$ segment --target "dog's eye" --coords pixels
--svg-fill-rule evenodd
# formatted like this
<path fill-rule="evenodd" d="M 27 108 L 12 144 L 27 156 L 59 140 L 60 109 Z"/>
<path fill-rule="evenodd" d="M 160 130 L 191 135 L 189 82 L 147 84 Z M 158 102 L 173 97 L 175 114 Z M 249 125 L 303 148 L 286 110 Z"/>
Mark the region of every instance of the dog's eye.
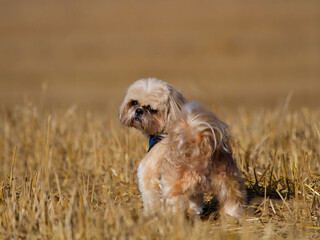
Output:
<path fill-rule="evenodd" d="M 134 100 L 132 101 L 131 102 L 131 106 L 134 106 L 138 104 L 139 103 L 135 100 Z"/>
<path fill-rule="evenodd" d="M 154 109 L 150 109 L 150 113 L 153 114 L 157 113 L 157 110 Z"/>
<path fill-rule="evenodd" d="M 157 110 L 153 109 L 152 109 L 150 105 L 149 105 L 145 107 L 151 114 L 153 114 L 157 113 Z"/>

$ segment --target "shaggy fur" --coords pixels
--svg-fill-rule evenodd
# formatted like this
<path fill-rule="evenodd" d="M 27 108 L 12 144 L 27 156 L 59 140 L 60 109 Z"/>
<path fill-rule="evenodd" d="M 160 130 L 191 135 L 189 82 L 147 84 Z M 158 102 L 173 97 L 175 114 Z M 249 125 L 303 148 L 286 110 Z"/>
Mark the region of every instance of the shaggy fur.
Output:
<path fill-rule="evenodd" d="M 128 127 L 133 127 L 139 130 L 148 137 L 158 135 L 165 138 L 153 147 L 142 160 L 138 168 L 139 189 L 142 195 L 145 213 L 153 213 L 164 207 L 174 213 L 178 211 L 185 211 L 189 208 L 196 214 L 201 214 L 203 207 L 203 192 L 212 192 L 217 196 L 222 212 L 238 218 L 241 216 L 245 202 L 246 194 L 242 178 L 232 154 L 232 150 L 229 143 L 230 137 L 226 124 L 218 119 L 215 114 L 207 110 L 200 104 L 196 102 L 188 102 L 181 93 L 163 81 L 152 78 L 138 80 L 128 88 L 126 96 L 119 110 L 119 118 L 122 124 Z"/>

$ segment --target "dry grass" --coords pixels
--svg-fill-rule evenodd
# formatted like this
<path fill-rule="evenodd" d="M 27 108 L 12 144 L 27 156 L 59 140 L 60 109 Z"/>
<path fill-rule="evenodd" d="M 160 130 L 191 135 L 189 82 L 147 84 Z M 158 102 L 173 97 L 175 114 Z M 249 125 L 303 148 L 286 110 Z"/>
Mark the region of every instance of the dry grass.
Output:
<path fill-rule="evenodd" d="M 33 239 L 116 239 L 120 238 L 143 239 L 165 238 L 174 239 L 206 239 L 210 237 L 217 239 L 263 238 L 268 239 L 289 237 L 302 239 L 320 237 L 320 209 L 319 205 L 320 185 L 320 139 L 319 126 L 320 112 L 303 109 L 287 112 L 285 107 L 270 111 L 262 111 L 248 114 L 244 111 L 221 113 L 230 125 L 234 138 L 234 151 L 250 192 L 250 200 L 246 216 L 239 222 L 229 219 L 214 219 L 215 213 L 211 212 L 206 220 L 194 219 L 187 220 L 180 216 L 171 217 L 161 215 L 149 218 L 144 217 L 141 211 L 142 205 L 137 185 L 136 168 L 147 147 L 147 141 L 138 132 L 125 130 L 107 114 L 90 113 L 73 108 L 44 111 L 30 103 L 10 109 L 1 109 L 0 126 L 1 137 L 0 150 L 3 161 L 0 196 L 0 238 Z"/>
<path fill-rule="evenodd" d="M 260 239 L 320 239 L 320 44 L 320 2 L 316 0 L 264 1 L 238 0 L 224 1 L 162 1 L 152 2 L 148 0 L 130 1 L 51 1 L 31 0 L 25 1 L 5 0 L 0 3 L 0 233 L 0 239 Z M 234 153 L 247 184 L 250 198 L 245 217 L 238 222 L 233 219 L 215 218 L 215 205 L 208 194 L 208 212 L 202 219 L 160 215 L 148 218 L 142 215 L 142 204 L 137 186 L 136 168 L 147 149 L 147 141 L 140 133 L 122 128 L 116 119 L 117 109 L 128 85 L 138 78 L 151 76 L 158 77 L 181 89 L 189 99 L 199 100 L 211 108 L 230 125 L 233 138 Z"/>

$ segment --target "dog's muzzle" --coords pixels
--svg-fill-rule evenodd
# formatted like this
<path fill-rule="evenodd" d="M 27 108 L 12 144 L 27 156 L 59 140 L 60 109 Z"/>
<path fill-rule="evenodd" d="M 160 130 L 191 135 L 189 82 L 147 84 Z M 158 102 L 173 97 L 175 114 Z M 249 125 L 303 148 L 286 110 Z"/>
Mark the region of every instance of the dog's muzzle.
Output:
<path fill-rule="evenodd" d="M 141 122 L 141 117 L 143 114 L 144 113 L 142 108 L 137 108 L 135 112 L 135 118 L 133 118 L 137 121 Z"/>

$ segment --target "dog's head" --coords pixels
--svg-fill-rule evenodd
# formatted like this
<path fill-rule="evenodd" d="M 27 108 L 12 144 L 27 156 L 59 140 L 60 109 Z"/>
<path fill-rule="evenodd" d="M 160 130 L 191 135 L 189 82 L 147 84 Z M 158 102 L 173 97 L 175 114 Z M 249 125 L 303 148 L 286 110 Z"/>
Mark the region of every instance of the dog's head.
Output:
<path fill-rule="evenodd" d="M 128 127 L 133 127 L 141 131 L 147 135 L 154 135 L 166 132 L 171 123 L 180 113 L 182 107 L 187 101 L 182 94 L 167 83 L 154 78 L 148 78 L 139 80 L 132 84 L 128 89 L 124 100 L 120 107 L 119 114 L 120 123 Z"/>

